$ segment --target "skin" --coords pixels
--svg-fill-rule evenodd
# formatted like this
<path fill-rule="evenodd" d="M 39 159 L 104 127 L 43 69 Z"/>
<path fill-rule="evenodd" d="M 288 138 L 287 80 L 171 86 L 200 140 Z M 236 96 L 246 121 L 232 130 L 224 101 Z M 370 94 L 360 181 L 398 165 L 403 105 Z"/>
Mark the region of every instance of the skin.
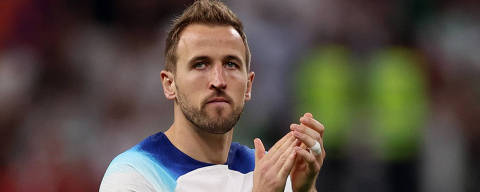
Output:
<path fill-rule="evenodd" d="M 297 154 L 298 158 L 295 160 L 295 164 L 292 169 L 290 174 L 292 181 L 292 185 L 295 191 L 316 191 L 315 186 L 315 182 L 318 176 L 319 171 L 323 164 L 326 154 L 323 143 L 323 136 L 325 128 L 321 123 L 314 119 L 312 113 L 305 113 L 299 120 L 301 124 L 291 124 L 290 128 L 293 132 L 295 138 L 301 141 L 301 145 L 296 147 Z M 319 142 L 322 147 L 322 154 L 317 154 L 309 152 L 308 147 L 312 147 L 315 143 L 315 141 Z"/>
<path fill-rule="evenodd" d="M 323 139 L 324 127 L 321 123 L 314 119 L 312 113 L 305 113 L 299 120 L 301 124 L 291 124 L 290 129 L 293 130 L 277 142 L 266 155 L 265 149 L 260 139 L 254 139 L 256 162 L 256 166 L 254 172 L 254 186 L 253 191 L 283 191 L 287 177 L 290 175 L 292 182 L 293 191 L 316 191 L 315 184 L 317 177 L 326 155 L 323 145 Z M 317 154 L 311 153 L 308 148 L 314 145 L 316 140 L 322 147 L 322 154 Z"/>
<path fill-rule="evenodd" d="M 178 102 L 179 100 L 185 106 L 205 112 L 203 118 L 214 122 L 229 118 L 244 106 L 245 102 L 251 99 L 251 89 L 255 74 L 246 70 L 245 47 L 239 34 L 232 26 L 191 24 L 182 31 L 177 48 L 177 64 L 176 71 L 172 72 L 163 70 L 161 74 L 163 88 L 166 98 L 174 101 L 174 122 L 165 133 L 174 146 L 194 159 L 204 162 L 216 164 L 222 164 L 226 163 L 234 129 L 208 130 L 198 127 L 187 118 Z M 322 139 L 324 127 L 315 120 L 311 114 L 307 113 L 300 120 L 300 124 L 292 124 L 291 131 L 276 143 L 267 154 L 260 139 L 254 139 L 255 150 L 254 191 L 283 191 L 287 177 L 291 175 L 294 191 L 315 191 L 315 180 L 325 157 L 325 152 L 320 155 L 316 155 L 309 152 L 307 146 L 313 146 L 315 140 L 320 142 L 324 152 Z M 213 98 L 221 101 L 208 103 Z"/>
<path fill-rule="evenodd" d="M 174 100 L 181 94 L 187 102 L 194 107 L 201 108 L 203 103 L 214 96 L 218 96 L 218 92 L 222 91 L 232 101 L 229 103 L 220 102 L 204 105 L 205 111 L 209 118 L 227 118 L 231 116 L 235 107 L 242 107 L 251 97 L 251 89 L 254 78 L 254 72 L 247 72 L 245 57 L 245 48 L 239 33 L 231 26 L 192 24 L 185 28 L 181 34 L 177 49 L 177 65 L 175 73 L 163 70 L 161 75 L 164 92 L 167 99 Z M 176 101 L 174 107 L 174 123 L 165 133 L 172 143 L 182 151 L 193 158 L 204 162 L 220 164 L 226 162 L 232 138 L 233 129 L 223 134 L 214 134 L 200 130 L 186 118 Z"/>

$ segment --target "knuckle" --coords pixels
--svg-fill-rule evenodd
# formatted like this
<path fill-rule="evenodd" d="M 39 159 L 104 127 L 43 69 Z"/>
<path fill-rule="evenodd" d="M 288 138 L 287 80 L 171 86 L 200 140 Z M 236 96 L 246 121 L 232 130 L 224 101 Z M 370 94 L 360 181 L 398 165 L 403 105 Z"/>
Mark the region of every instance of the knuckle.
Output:
<path fill-rule="evenodd" d="M 307 137 L 308 136 L 304 134 L 300 134 L 299 138 L 303 141 L 306 141 Z"/>
<path fill-rule="evenodd" d="M 297 127 L 298 130 L 302 132 L 306 131 L 305 130 L 305 126 L 303 125 L 301 125 Z"/>
<path fill-rule="evenodd" d="M 325 129 L 325 127 L 322 123 L 318 122 L 320 129 L 323 130 Z"/>
<path fill-rule="evenodd" d="M 303 140 L 305 136 L 302 132 L 297 132 L 299 133 L 295 135 L 295 137 L 300 139 Z"/>
<path fill-rule="evenodd" d="M 322 131 L 322 133 L 325 129 L 325 128 L 321 123 L 319 127 L 320 131 Z"/>
<path fill-rule="evenodd" d="M 305 123 L 311 124 L 312 122 L 312 118 L 309 117 L 304 119 Z"/>

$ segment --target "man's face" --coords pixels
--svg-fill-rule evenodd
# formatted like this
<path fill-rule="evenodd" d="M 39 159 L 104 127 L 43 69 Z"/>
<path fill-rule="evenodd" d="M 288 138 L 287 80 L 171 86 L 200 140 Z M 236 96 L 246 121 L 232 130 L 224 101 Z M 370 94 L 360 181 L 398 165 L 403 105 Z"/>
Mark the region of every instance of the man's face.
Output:
<path fill-rule="evenodd" d="M 233 27 L 229 26 L 191 24 L 185 28 L 181 34 L 177 49 L 177 64 L 176 71 L 174 75 L 174 81 L 176 92 L 175 98 L 176 102 L 187 119 L 194 125 L 202 130 L 210 133 L 221 134 L 225 133 L 231 130 L 238 120 L 243 110 L 245 102 L 250 99 L 251 84 L 254 76 L 253 72 L 248 73 L 246 67 L 245 52 L 246 50 L 240 35 Z"/>

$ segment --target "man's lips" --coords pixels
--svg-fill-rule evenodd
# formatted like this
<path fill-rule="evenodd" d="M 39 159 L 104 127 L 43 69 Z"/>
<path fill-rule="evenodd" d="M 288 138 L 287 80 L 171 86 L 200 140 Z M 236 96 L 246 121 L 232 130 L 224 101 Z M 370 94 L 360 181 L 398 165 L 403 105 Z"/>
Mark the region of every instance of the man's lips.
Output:
<path fill-rule="evenodd" d="M 229 100 L 223 97 L 214 97 L 212 98 L 211 98 L 207 100 L 207 104 L 210 103 L 220 102 L 231 103 L 228 101 Z"/>

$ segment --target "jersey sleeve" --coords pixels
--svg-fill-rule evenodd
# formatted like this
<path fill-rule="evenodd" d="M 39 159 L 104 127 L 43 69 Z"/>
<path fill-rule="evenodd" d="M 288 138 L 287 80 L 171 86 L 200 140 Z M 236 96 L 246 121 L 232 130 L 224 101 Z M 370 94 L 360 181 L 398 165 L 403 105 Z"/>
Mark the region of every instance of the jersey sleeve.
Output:
<path fill-rule="evenodd" d="M 134 168 L 128 165 L 124 164 L 125 165 L 118 165 L 115 167 L 111 167 L 111 172 L 105 175 L 101 183 L 99 191 L 102 192 L 133 192 L 131 191 L 138 192 L 142 191 L 148 192 L 152 192 L 156 191 L 150 183 Z"/>

